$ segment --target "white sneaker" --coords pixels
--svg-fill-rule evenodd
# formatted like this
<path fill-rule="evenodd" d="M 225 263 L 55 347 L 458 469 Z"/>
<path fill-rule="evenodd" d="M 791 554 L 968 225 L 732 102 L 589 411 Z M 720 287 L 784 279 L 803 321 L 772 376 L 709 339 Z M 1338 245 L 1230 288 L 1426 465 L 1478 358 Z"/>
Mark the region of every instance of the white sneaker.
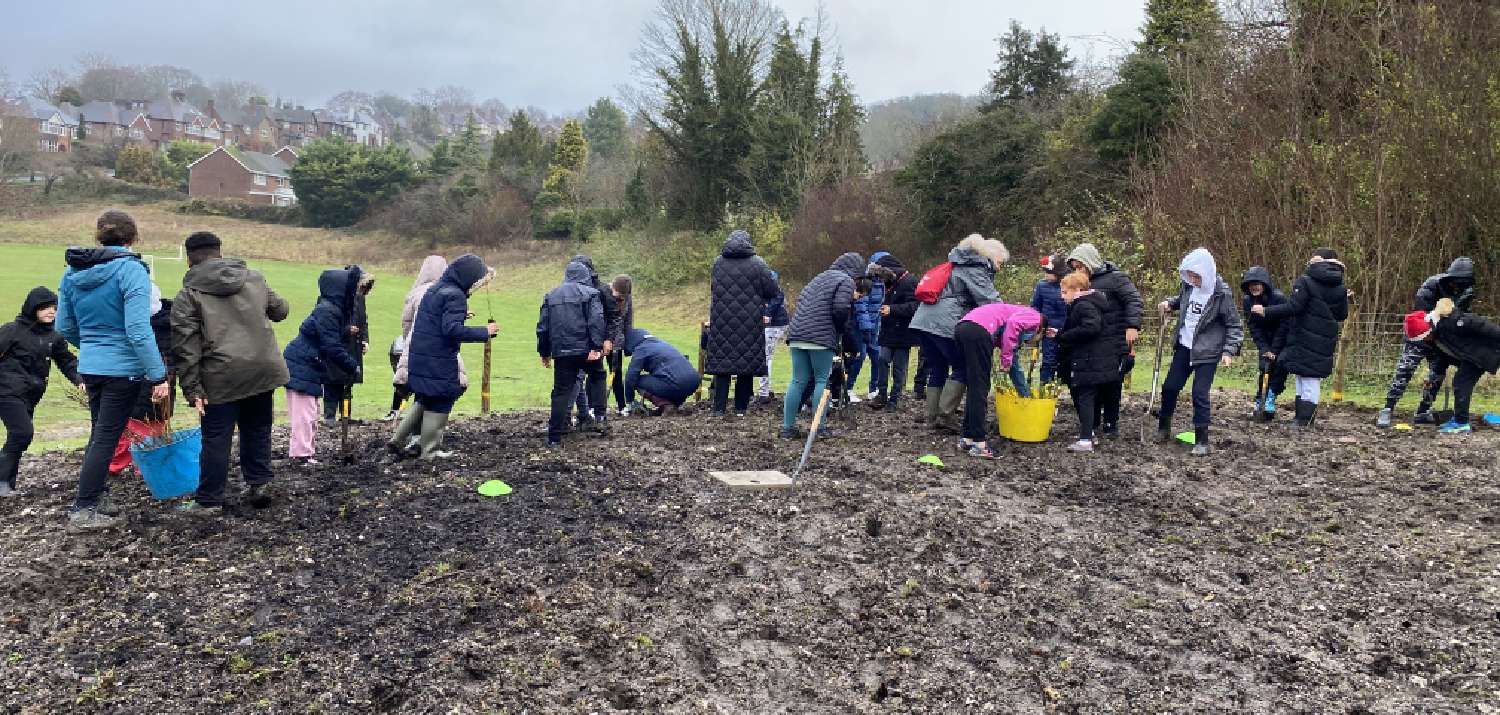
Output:
<path fill-rule="evenodd" d="M 877 398 L 879 394 L 878 391 L 872 390 L 867 393 L 866 398 L 872 400 Z"/>
<path fill-rule="evenodd" d="M 859 404 L 863 402 L 863 399 L 856 394 L 850 393 L 848 398 L 849 404 Z"/>
<path fill-rule="evenodd" d="M 1094 444 L 1092 440 L 1079 440 L 1068 447 L 1068 450 L 1074 452 L 1091 452 L 1095 451 Z"/>
<path fill-rule="evenodd" d="M 382 419 L 382 421 L 387 422 L 391 422 L 397 420 L 400 416 L 400 412 L 393 410 L 389 412 Z"/>

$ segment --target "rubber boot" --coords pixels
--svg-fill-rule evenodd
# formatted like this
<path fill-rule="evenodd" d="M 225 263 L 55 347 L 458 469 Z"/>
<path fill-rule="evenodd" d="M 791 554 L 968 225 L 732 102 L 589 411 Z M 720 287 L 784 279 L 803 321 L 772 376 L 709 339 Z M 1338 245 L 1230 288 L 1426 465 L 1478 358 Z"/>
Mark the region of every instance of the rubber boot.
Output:
<path fill-rule="evenodd" d="M 1276 410 L 1276 404 L 1277 394 L 1268 390 L 1264 399 L 1262 421 L 1267 422 L 1271 422 L 1275 420 Z"/>
<path fill-rule="evenodd" d="M 437 449 L 441 442 L 443 431 L 449 418 L 448 414 L 429 412 L 424 414 L 421 427 L 420 444 L 420 458 L 424 460 L 435 459 L 443 459 L 453 456 L 448 452 L 444 452 Z"/>
<path fill-rule="evenodd" d="M 1195 443 L 1191 451 L 1191 456 L 1206 456 L 1212 453 L 1212 449 L 1209 443 L 1209 429 L 1208 425 L 1195 425 Z"/>
<path fill-rule="evenodd" d="M 1390 407 L 1386 407 L 1381 409 L 1377 417 L 1376 426 L 1382 428 L 1387 428 L 1391 427 L 1392 421 L 1392 415 L 1393 409 Z"/>
<path fill-rule="evenodd" d="M 1307 428 L 1311 425 L 1317 405 L 1317 403 L 1310 402 L 1297 398 L 1295 405 L 1295 426 L 1299 428 Z"/>
<path fill-rule="evenodd" d="M 944 383 L 937 402 L 938 414 L 935 425 L 940 429 L 947 431 L 957 432 L 959 428 L 957 411 L 963 403 L 966 392 L 966 385 L 953 379 Z"/>
<path fill-rule="evenodd" d="M 413 436 L 417 434 L 421 427 L 425 410 L 420 403 L 413 402 L 386 446 L 392 460 L 398 460 L 408 456 L 408 447 Z"/>
<path fill-rule="evenodd" d="M 925 397 L 924 402 L 925 412 L 918 419 L 918 423 L 935 424 L 937 419 L 942 388 L 929 387 L 924 390 Z"/>

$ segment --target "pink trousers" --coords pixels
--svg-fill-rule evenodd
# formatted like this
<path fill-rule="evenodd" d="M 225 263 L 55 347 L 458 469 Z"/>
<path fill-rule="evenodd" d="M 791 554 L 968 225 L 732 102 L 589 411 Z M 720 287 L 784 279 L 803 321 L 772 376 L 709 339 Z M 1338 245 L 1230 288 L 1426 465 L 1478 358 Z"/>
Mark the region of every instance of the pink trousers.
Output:
<path fill-rule="evenodd" d="M 321 415 L 320 398 L 288 388 L 286 392 L 291 432 L 289 450 L 289 457 L 312 457 L 315 453 L 315 441 L 318 423 Z"/>

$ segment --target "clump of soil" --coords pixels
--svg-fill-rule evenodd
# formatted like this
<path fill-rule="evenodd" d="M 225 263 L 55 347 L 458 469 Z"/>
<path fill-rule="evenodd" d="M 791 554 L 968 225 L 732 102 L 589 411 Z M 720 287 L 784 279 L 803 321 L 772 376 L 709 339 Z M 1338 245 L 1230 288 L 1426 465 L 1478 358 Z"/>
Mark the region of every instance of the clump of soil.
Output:
<path fill-rule="evenodd" d="M 1311 435 L 1241 418 L 1242 397 L 1221 393 L 1213 457 L 1190 459 L 1184 446 L 1138 444 L 1140 403 L 1130 404 L 1123 437 L 1086 456 L 1064 451 L 1074 426 L 1065 407 L 1048 445 L 1003 444 L 996 463 L 960 456 L 953 439 L 912 424 L 913 412 L 855 411 L 837 422 L 842 436 L 819 443 L 801 484 L 789 491 L 730 492 L 705 476 L 706 469 L 791 469 L 802 444 L 775 439 L 774 415 L 617 420 L 610 438 L 573 438 L 561 452 L 542 450 L 542 415 L 521 412 L 455 423 L 446 443 L 461 456 L 439 467 L 377 463 L 386 424 L 356 427 L 363 459 L 349 466 L 336 460 L 336 435 L 325 435 L 323 468 L 280 468 L 274 506 L 238 506 L 219 522 L 188 521 L 151 500 L 137 479 L 115 485 L 129 524 L 117 533 L 68 537 L 61 529 L 78 455 L 35 455 L 22 465 L 23 498 L 0 501 L 7 537 L 0 558 L 0 699 L 11 713 L 99 709 L 124 712 L 845 711 L 1492 711 L 1500 695 L 1500 468 L 1495 431 L 1450 439 L 1426 431 L 1378 432 L 1367 413 L 1327 408 Z M 473 488 L 494 477 L 516 488 L 509 497 L 483 498 Z M 926 452 L 946 460 L 944 471 L 914 464 Z"/>

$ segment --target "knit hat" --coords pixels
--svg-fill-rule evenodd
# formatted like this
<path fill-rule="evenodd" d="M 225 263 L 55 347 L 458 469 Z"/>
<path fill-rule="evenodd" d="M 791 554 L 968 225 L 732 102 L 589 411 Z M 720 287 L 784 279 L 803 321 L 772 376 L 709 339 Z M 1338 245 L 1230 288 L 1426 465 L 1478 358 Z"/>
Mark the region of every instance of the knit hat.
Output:
<path fill-rule="evenodd" d="M 897 259 L 893 256 L 887 253 L 875 259 L 875 264 L 898 273 L 905 270 L 904 265 Z"/>
<path fill-rule="evenodd" d="M 1406 314 L 1404 321 L 1404 329 L 1407 340 L 1412 341 L 1418 341 L 1425 340 L 1431 333 L 1434 325 L 1429 320 L 1429 314 L 1419 310 Z"/>
<path fill-rule="evenodd" d="M 1058 277 L 1064 277 L 1073 271 L 1069 264 L 1068 258 L 1066 254 L 1059 253 L 1051 256 L 1047 259 L 1050 262 L 1047 268 L 1047 272 Z"/>

